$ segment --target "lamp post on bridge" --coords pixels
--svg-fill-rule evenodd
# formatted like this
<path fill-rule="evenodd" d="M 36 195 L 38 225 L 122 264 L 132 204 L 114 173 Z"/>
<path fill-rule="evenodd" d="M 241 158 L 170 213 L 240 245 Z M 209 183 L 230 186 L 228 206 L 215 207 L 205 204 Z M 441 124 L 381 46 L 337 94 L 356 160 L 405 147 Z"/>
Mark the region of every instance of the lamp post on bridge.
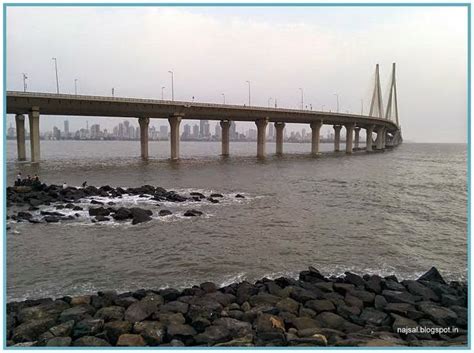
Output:
<path fill-rule="evenodd" d="M 301 88 L 298 89 L 301 91 L 301 110 L 305 109 L 304 108 L 304 96 L 303 89 Z"/>
<path fill-rule="evenodd" d="M 55 63 L 55 67 L 56 81 L 57 90 L 57 94 L 59 94 L 59 84 L 58 73 L 57 62 L 57 58 L 53 57 L 52 59 Z"/>
<path fill-rule="evenodd" d="M 23 77 L 23 82 L 24 92 L 26 92 L 27 88 L 26 80 L 28 79 L 27 75 L 24 73 L 22 73 Z"/>
<path fill-rule="evenodd" d="M 172 101 L 174 101 L 174 72 L 170 70 L 170 71 L 167 72 L 171 74 L 171 83 L 172 97 Z"/>
<path fill-rule="evenodd" d="M 336 112 L 339 113 L 339 95 L 338 93 L 334 93 L 334 94 L 336 97 Z"/>
<path fill-rule="evenodd" d="M 226 100 L 225 95 L 226 94 L 222 93 L 221 94 L 223 98 L 223 104 L 225 105 L 226 104 Z"/>
<path fill-rule="evenodd" d="M 248 79 L 246 82 L 248 85 L 248 105 L 251 106 L 251 93 L 250 82 Z"/>
<path fill-rule="evenodd" d="M 164 92 L 165 86 L 162 86 L 161 89 L 161 100 L 164 100 Z"/>
<path fill-rule="evenodd" d="M 114 97 L 115 90 L 113 87 L 111 91 L 112 91 L 112 97 Z"/>

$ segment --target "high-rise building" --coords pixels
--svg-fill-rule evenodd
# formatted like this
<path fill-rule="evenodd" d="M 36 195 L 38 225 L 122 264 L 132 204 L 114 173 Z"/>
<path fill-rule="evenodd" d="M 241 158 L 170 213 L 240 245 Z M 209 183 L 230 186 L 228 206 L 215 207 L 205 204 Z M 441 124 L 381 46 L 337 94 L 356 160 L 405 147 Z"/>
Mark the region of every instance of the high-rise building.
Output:
<path fill-rule="evenodd" d="M 168 126 L 164 125 L 161 125 L 159 129 L 159 138 L 162 139 L 168 139 Z"/>
<path fill-rule="evenodd" d="M 10 125 L 7 132 L 7 136 L 9 139 L 13 139 L 15 137 L 16 133 L 16 129 L 12 127 L 11 123 Z"/>
<path fill-rule="evenodd" d="M 215 126 L 215 135 L 216 139 L 221 139 L 222 137 L 222 129 L 219 123 L 218 122 Z"/>
<path fill-rule="evenodd" d="M 60 140 L 61 138 L 61 133 L 59 129 L 55 126 L 53 127 L 53 131 L 52 138 L 55 140 Z"/>
<path fill-rule="evenodd" d="M 199 135 L 201 138 L 207 137 L 206 132 L 206 124 L 209 125 L 208 120 L 200 120 L 200 124 Z M 208 131 L 208 128 L 207 129 Z"/>
<path fill-rule="evenodd" d="M 191 134 L 191 126 L 189 124 L 185 124 L 183 128 L 183 132 L 181 137 L 184 138 L 189 138 Z"/>
<path fill-rule="evenodd" d="M 195 124 L 193 126 L 192 133 L 192 137 L 194 138 L 198 138 L 199 136 L 199 125 Z"/>
<path fill-rule="evenodd" d="M 64 137 L 65 139 L 69 139 L 70 135 L 69 134 L 69 122 L 68 120 L 64 120 Z"/>
<path fill-rule="evenodd" d="M 235 121 L 231 121 L 230 129 L 229 133 L 231 141 L 232 140 L 238 140 L 239 138 L 238 134 L 236 130 L 236 125 Z"/>
<path fill-rule="evenodd" d="M 268 136 L 268 140 L 272 141 L 273 140 L 275 135 L 275 131 L 274 124 L 272 123 L 269 124 Z"/>
<path fill-rule="evenodd" d="M 99 139 L 101 137 L 100 126 L 99 124 L 92 124 L 90 130 L 90 138 L 93 139 Z"/>
<path fill-rule="evenodd" d="M 251 140 L 256 140 L 257 138 L 257 130 L 255 129 L 249 129 L 248 131 L 247 138 Z"/>

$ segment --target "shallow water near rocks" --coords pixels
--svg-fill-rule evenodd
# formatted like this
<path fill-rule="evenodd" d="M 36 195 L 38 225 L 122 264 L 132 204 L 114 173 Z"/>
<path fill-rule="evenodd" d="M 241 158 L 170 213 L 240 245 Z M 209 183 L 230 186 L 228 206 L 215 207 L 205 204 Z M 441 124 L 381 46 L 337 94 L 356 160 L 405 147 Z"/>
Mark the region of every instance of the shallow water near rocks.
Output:
<path fill-rule="evenodd" d="M 89 185 L 105 185 L 131 187 L 150 184 L 179 192 L 223 193 L 227 201 L 219 204 L 167 205 L 151 206 L 156 213 L 161 209 L 180 210 L 199 207 L 205 217 L 155 217 L 152 221 L 134 226 L 115 222 L 93 224 L 86 218 L 79 222 L 63 222 L 55 224 L 12 223 L 7 234 L 7 300 L 79 294 L 109 289 L 124 291 L 141 288 L 184 287 L 210 280 L 219 284 L 284 275 L 294 276 L 310 264 L 325 274 L 339 274 L 347 270 L 360 273 L 395 274 L 401 278 L 415 278 L 435 265 L 446 279 L 465 279 L 467 264 L 467 223 L 466 144 L 403 144 L 394 150 L 375 154 L 357 153 L 352 155 L 325 153 L 317 159 L 309 157 L 310 144 L 284 144 L 286 155 L 281 158 L 272 155 L 274 144 L 266 145 L 269 156 L 264 162 L 254 159 L 256 147 L 253 143 L 231 143 L 231 158 L 219 158 L 220 144 L 183 142 L 181 146 L 182 161 L 168 162 L 169 146 L 167 142 L 150 142 L 150 162 L 139 161 L 139 141 L 121 142 L 41 141 L 43 163 L 38 166 L 15 162 L 15 142 L 7 141 L 7 176 L 9 184 L 20 170 L 24 175 L 37 173 L 45 183 L 79 185 L 87 179 Z M 242 192 L 247 198 L 238 201 L 231 196 Z M 323 145 L 323 151 L 330 151 L 332 145 Z"/>

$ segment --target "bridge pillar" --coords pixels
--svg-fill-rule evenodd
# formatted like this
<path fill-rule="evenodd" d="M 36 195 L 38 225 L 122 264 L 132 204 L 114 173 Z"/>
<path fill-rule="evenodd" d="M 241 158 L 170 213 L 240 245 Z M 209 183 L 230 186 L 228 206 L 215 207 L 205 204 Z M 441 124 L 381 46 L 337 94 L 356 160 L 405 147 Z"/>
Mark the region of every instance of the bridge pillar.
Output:
<path fill-rule="evenodd" d="M 335 132 L 334 137 L 334 150 L 335 152 L 339 152 L 340 150 L 340 133 L 342 126 L 340 125 L 334 125 L 333 127 Z"/>
<path fill-rule="evenodd" d="M 222 156 L 229 156 L 229 134 L 231 123 L 231 121 L 227 120 L 221 120 L 220 124 L 222 131 Z"/>
<path fill-rule="evenodd" d="M 354 149 L 358 149 L 359 148 L 360 132 L 361 128 L 359 127 L 355 127 L 354 130 L 355 135 L 354 138 Z"/>
<path fill-rule="evenodd" d="M 351 154 L 353 151 L 353 139 L 355 123 L 350 123 L 345 125 L 346 131 L 346 153 Z"/>
<path fill-rule="evenodd" d="M 268 118 L 263 118 L 265 119 L 259 119 L 255 122 L 257 127 L 257 157 L 260 158 L 264 158 L 265 156 L 265 151 L 266 133 L 266 129 L 268 122 Z"/>
<path fill-rule="evenodd" d="M 371 125 L 366 128 L 366 150 L 367 152 L 371 152 L 373 149 L 373 140 L 372 135 L 375 128 L 375 126 L 373 125 Z"/>
<path fill-rule="evenodd" d="M 312 155 L 317 155 L 319 154 L 320 134 L 320 129 L 322 125 L 322 121 L 315 121 L 310 124 L 310 126 L 312 130 L 312 140 L 311 151 Z"/>
<path fill-rule="evenodd" d="M 384 127 L 380 127 L 375 131 L 377 132 L 377 136 L 375 142 L 377 151 L 378 150 L 383 150 L 384 148 L 384 139 L 385 129 Z"/>
<path fill-rule="evenodd" d="M 283 132 L 285 125 L 285 123 L 283 122 L 275 122 L 274 127 L 275 125 L 276 135 L 276 154 L 278 155 L 282 155 L 283 153 Z"/>
<path fill-rule="evenodd" d="M 172 116 L 168 119 L 170 126 L 170 140 L 171 160 L 175 160 L 179 159 L 179 143 L 180 139 L 179 132 L 179 128 L 181 120 L 181 116 Z"/>
<path fill-rule="evenodd" d="M 17 146 L 17 150 L 18 160 L 21 161 L 25 161 L 26 159 L 25 135 L 25 118 L 23 114 L 18 114 L 15 116 L 16 128 Z"/>
<path fill-rule="evenodd" d="M 40 162 L 40 139 L 39 120 L 40 116 L 39 112 L 39 108 L 35 107 L 29 112 L 30 135 L 31 157 L 31 162 Z"/>
<path fill-rule="evenodd" d="M 149 155 L 148 152 L 148 144 L 149 140 L 148 133 L 149 122 L 149 118 L 140 117 L 138 120 L 140 128 L 140 137 L 141 153 L 141 157 L 143 160 L 147 160 Z"/>

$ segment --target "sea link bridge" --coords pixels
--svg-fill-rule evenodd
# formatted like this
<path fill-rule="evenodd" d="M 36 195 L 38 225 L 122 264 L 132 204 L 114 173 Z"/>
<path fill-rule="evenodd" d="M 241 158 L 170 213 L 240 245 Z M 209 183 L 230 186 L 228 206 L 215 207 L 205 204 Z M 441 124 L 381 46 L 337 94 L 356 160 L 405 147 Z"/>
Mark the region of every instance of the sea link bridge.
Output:
<path fill-rule="evenodd" d="M 401 129 L 399 123 L 395 71 L 395 64 L 393 64 L 389 97 L 386 108 L 383 107 L 378 64 L 375 71 L 375 81 L 370 108 L 369 115 L 346 114 L 337 112 L 329 112 L 219 104 L 212 104 L 177 101 L 92 96 L 27 92 L 7 91 L 7 114 L 15 114 L 17 137 L 17 145 L 18 161 L 26 160 L 25 139 L 25 115 L 28 114 L 30 129 L 31 162 L 40 162 L 40 132 L 39 127 L 40 115 L 58 115 L 135 118 L 139 121 L 141 141 L 141 157 L 148 160 L 148 128 L 150 119 L 168 119 L 170 126 L 170 145 L 171 159 L 179 159 L 179 135 L 180 123 L 182 119 L 197 120 L 219 120 L 222 128 L 222 155 L 229 156 L 229 134 L 231 121 L 254 121 L 257 127 L 257 157 L 265 158 L 266 127 L 270 123 L 274 123 L 276 132 L 276 154 L 283 154 L 283 130 L 286 123 L 310 124 L 312 132 L 311 154 L 319 155 L 320 129 L 323 124 L 334 125 L 334 151 L 340 151 L 340 133 L 343 126 L 346 130 L 345 153 L 351 153 L 359 148 L 359 134 L 361 129 L 366 129 L 366 151 L 381 150 L 398 145 L 402 142 Z"/>

